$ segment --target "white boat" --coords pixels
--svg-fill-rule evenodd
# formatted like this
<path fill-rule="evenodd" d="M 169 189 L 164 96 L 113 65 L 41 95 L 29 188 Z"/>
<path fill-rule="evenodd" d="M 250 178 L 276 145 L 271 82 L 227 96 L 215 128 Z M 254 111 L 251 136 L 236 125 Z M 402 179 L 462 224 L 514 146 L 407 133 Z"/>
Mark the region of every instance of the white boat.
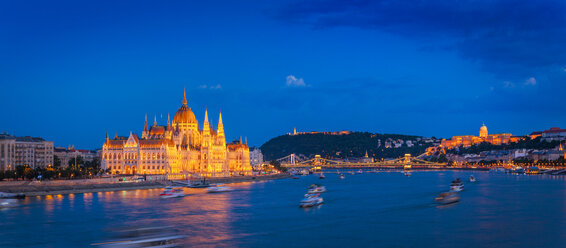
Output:
<path fill-rule="evenodd" d="M 319 176 L 319 179 L 325 179 L 325 175 L 321 172 Z"/>
<path fill-rule="evenodd" d="M 308 192 L 310 194 L 315 194 L 322 193 L 326 192 L 326 190 L 325 186 L 314 184 L 313 184 L 309 187 Z"/>
<path fill-rule="evenodd" d="M 469 177 L 469 181 L 472 182 L 476 182 L 476 178 L 472 175 Z"/>
<path fill-rule="evenodd" d="M 361 168 L 357 173 L 360 174 L 364 173 L 363 172 Z"/>
<path fill-rule="evenodd" d="M 162 227 L 157 227 L 151 226 L 149 227 L 144 227 L 121 229 L 115 231 L 111 240 L 105 242 L 92 244 L 94 246 L 110 248 L 139 247 L 149 247 L 158 248 L 171 247 L 181 247 L 182 243 L 186 236 L 180 234 L 175 228 L 166 226 Z"/>
<path fill-rule="evenodd" d="M 412 175 L 411 172 L 404 172 L 404 175 L 410 177 Z"/>
<path fill-rule="evenodd" d="M 459 178 L 451 182 L 450 187 L 450 191 L 457 192 L 464 190 L 464 186 L 461 180 Z"/>
<path fill-rule="evenodd" d="M 178 187 L 166 187 L 165 189 L 160 195 L 161 198 L 168 198 L 181 197 L 185 196 L 183 189 Z"/>
<path fill-rule="evenodd" d="M 444 205 L 453 203 L 461 201 L 460 200 L 460 198 L 456 192 L 446 192 L 439 194 L 439 196 L 435 198 L 435 201 L 439 203 Z"/>
<path fill-rule="evenodd" d="M 319 194 L 308 194 L 300 203 L 300 207 L 311 207 L 319 205 L 323 203 L 324 201 L 322 197 L 321 198 Z"/>
<path fill-rule="evenodd" d="M 5 208 L 10 208 L 18 206 L 18 204 L 17 200 L 13 199 L 0 199 L 0 209 Z"/>
<path fill-rule="evenodd" d="M 207 188 L 208 193 L 217 193 L 233 191 L 233 188 L 227 186 L 221 185 L 217 185 L 212 187 Z"/>
<path fill-rule="evenodd" d="M 20 199 L 25 198 L 25 194 L 21 193 L 10 193 L 0 192 L 0 198 L 5 198 Z"/>
<path fill-rule="evenodd" d="M 339 178 L 341 179 L 345 179 L 345 175 L 344 174 L 340 174 Z"/>

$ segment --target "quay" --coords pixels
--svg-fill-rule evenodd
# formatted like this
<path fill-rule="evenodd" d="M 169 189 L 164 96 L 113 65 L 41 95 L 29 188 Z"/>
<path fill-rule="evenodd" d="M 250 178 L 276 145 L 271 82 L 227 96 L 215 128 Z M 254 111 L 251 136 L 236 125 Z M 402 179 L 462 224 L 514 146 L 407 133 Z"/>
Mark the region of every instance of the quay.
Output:
<path fill-rule="evenodd" d="M 163 188 L 172 185 L 171 181 L 158 178 L 155 180 L 135 182 L 137 181 L 119 181 L 118 178 L 105 178 L 103 179 L 65 180 L 43 181 L 12 181 L 0 182 L 0 192 L 13 193 L 23 193 L 27 196 L 34 196 L 51 195 L 84 193 L 101 192 L 146 189 Z M 252 176 L 229 177 L 209 178 L 205 179 L 212 184 L 221 183 L 225 184 L 279 179 L 291 177 L 285 173 L 276 174 Z"/>

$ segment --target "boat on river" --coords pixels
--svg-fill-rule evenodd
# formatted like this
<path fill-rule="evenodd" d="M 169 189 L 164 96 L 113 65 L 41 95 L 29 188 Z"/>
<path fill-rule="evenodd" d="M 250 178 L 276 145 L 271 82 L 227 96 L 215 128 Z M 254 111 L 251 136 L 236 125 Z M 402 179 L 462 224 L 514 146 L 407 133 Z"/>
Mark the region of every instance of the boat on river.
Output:
<path fill-rule="evenodd" d="M 320 194 L 307 194 L 303 200 L 301 200 L 299 206 L 304 208 L 316 206 L 322 204 L 324 201 L 322 197 L 320 197 Z"/>
<path fill-rule="evenodd" d="M 319 179 L 325 179 L 325 175 L 321 172 L 319 176 Z"/>
<path fill-rule="evenodd" d="M 9 199 L 21 199 L 25 198 L 25 194 L 21 193 L 10 193 L 0 192 L 0 198 Z"/>
<path fill-rule="evenodd" d="M 457 192 L 464 190 L 464 186 L 461 180 L 462 179 L 457 178 L 457 179 L 452 181 L 450 185 L 450 191 Z"/>
<path fill-rule="evenodd" d="M 92 245 L 109 248 L 128 247 L 155 247 L 153 248 L 161 247 L 180 247 L 185 236 L 178 233 L 178 231 L 171 227 L 166 226 L 164 227 L 153 227 L 149 227 L 135 228 L 131 228 L 119 230 L 114 233 L 114 237 L 109 241 L 101 243 L 93 244 Z"/>
<path fill-rule="evenodd" d="M 440 194 L 435 198 L 435 201 L 440 204 L 445 205 L 455 203 L 460 201 L 460 199 L 459 195 L 455 192 L 444 192 Z"/>
<path fill-rule="evenodd" d="M 0 209 L 6 208 L 10 208 L 17 207 L 18 205 L 18 203 L 16 199 L 0 199 Z"/>
<path fill-rule="evenodd" d="M 172 187 L 168 186 L 170 187 L 166 187 L 164 191 L 161 194 L 160 192 L 160 197 L 165 199 L 166 198 L 170 198 L 181 197 L 185 196 L 183 189 L 179 187 Z"/>
<path fill-rule="evenodd" d="M 341 179 L 345 179 L 345 175 L 344 174 L 340 174 L 339 178 Z"/>
<path fill-rule="evenodd" d="M 476 178 L 472 175 L 469 177 L 469 181 L 472 182 L 476 182 Z"/>
<path fill-rule="evenodd" d="M 320 185 L 316 184 L 313 184 L 309 187 L 308 192 L 310 194 L 315 194 L 322 193 L 326 192 L 326 190 L 325 186 Z"/>
<path fill-rule="evenodd" d="M 221 185 L 218 185 L 207 188 L 208 193 L 217 193 L 228 192 L 233 191 L 233 188 L 219 184 Z"/>

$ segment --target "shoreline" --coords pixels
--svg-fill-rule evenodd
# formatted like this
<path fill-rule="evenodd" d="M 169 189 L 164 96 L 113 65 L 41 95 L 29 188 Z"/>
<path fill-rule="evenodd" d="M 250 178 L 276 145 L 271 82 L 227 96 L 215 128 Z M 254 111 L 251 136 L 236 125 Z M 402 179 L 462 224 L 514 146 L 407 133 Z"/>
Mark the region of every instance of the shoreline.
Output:
<path fill-rule="evenodd" d="M 71 184 L 74 182 L 70 181 L 65 185 L 20 185 L 8 186 L 0 184 L 0 192 L 11 193 L 22 193 L 26 195 L 26 197 L 52 195 L 57 195 L 87 193 L 104 192 L 128 190 L 151 189 L 162 188 L 173 185 L 171 181 L 157 181 L 135 182 L 107 183 L 77 184 Z M 271 180 L 289 178 L 290 174 L 282 173 L 280 174 L 257 176 L 249 176 L 220 178 L 212 178 L 206 180 L 212 184 L 220 183 L 225 184 Z"/>

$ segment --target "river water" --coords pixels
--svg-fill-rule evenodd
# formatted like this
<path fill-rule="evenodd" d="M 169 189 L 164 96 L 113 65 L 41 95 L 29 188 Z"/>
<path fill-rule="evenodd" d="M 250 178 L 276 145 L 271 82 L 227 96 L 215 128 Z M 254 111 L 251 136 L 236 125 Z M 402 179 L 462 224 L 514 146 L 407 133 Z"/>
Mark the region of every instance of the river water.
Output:
<path fill-rule="evenodd" d="M 18 207 L 0 210 L 0 247 L 97 247 L 92 245 L 110 240 L 114 229 L 136 226 L 172 226 L 186 236 L 184 246 L 189 247 L 441 247 L 566 247 L 566 176 L 500 174 L 477 171 L 415 171 L 409 178 L 398 172 L 367 173 L 354 175 L 346 174 L 346 179 L 340 180 L 336 174 L 327 173 L 324 181 L 314 175 L 293 179 L 234 184 L 235 191 L 208 195 L 204 189 L 185 189 L 186 198 L 159 199 L 160 189 L 32 197 L 20 201 Z M 457 177 L 467 179 L 472 172 L 478 180 L 474 183 L 465 181 L 465 190 L 460 193 L 461 202 L 447 206 L 438 206 L 433 200 L 437 194 L 448 189 L 450 181 Z M 297 206 L 311 183 L 323 183 L 329 192 L 323 194 L 325 205 L 303 210 Z"/>

